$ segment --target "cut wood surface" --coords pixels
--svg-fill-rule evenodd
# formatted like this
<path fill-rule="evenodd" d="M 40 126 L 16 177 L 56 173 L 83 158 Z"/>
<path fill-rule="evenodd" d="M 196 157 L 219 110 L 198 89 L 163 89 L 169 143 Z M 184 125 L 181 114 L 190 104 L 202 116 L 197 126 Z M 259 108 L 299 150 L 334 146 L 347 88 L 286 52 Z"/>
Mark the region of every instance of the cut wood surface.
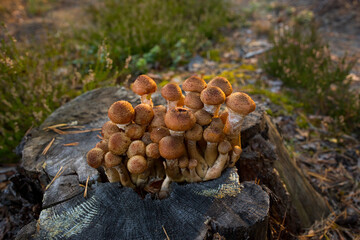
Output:
<path fill-rule="evenodd" d="M 259 239 L 257 233 L 266 235 L 267 225 L 267 202 L 270 196 L 270 215 L 279 222 L 283 222 L 289 232 L 296 233 L 301 226 L 307 226 L 328 213 L 324 199 L 314 190 L 295 163 L 289 156 L 279 134 L 269 118 L 260 107 L 246 118 L 242 126 L 242 138 L 243 152 L 237 165 L 241 181 L 260 179 L 260 185 L 245 183 L 237 195 L 220 198 L 210 194 L 205 196 L 197 192 L 207 189 L 213 194 L 237 175 L 232 169 L 215 181 L 193 184 L 172 184 L 174 190 L 169 198 L 161 201 L 148 198 L 142 199 L 131 189 L 121 188 L 116 184 L 96 182 L 102 178 L 97 171 L 89 167 L 86 162 L 85 154 L 99 142 L 99 129 L 108 120 L 107 111 L 112 103 L 119 100 L 127 100 L 135 106 L 140 103 L 138 97 L 124 88 L 111 87 L 94 90 L 78 97 L 57 110 L 38 128 L 34 129 L 23 139 L 22 166 L 28 174 L 36 177 L 48 189 L 44 191 L 43 207 L 36 231 L 36 238 L 46 238 L 57 231 L 63 233 L 62 238 L 85 239 L 98 232 L 96 236 L 107 238 L 116 238 L 120 226 L 132 227 L 132 232 L 139 231 L 139 239 L 150 236 L 154 239 L 165 239 L 164 228 L 172 239 L 181 239 L 181 231 L 177 230 L 175 222 L 179 221 L 180 226 L 184 227 L 196 237 L 203 237 L 217 232 L 232 239 L 239 234 L 249 234 L 249 239 Z M 65 227 L 58 221 L 69 220 L 71 216 L 80 221 L 78 225 Z M 83 197 L 84 189 L 78 184 L 84 184 L 89 176 L 90 180 L 87 199 Z M 137 218 L 133 218 L 138 215 L 147 222 L 155 221 L 157 225 L 145 225 Z M 161 98 L 154 95 L 153 100 L 155 105 L 162 104 Z M 187 225 L 181 222 L 181 218 L 198 225 Z M 169 224 L 163 221 L 164 214 L 169 214 Z M 155 227 L 155 235 L 146 235 L 151 231 L 150 226 Z M 246 211 L 258 216 L 245 217 Z M 21 231 L 24 237 L 32 231 Z M 134 210 L 125 212 L 125 206 Z M 106 216 L 110 216 L 111 221 L 104 220 Z M 108 197 L 112 201 L 105 201 Z M 155 213 L 149 209 L 156 209 Z M 54 226 L 59 226 L 58 231 Z M 31 229 L 30 225 L 25 229 Z M 141 230 L 137 229 L 141 224 Z M 254 231 L 254 225 L 258 230 Z M 115 226 L 116 231 L 112 232 Z"/>

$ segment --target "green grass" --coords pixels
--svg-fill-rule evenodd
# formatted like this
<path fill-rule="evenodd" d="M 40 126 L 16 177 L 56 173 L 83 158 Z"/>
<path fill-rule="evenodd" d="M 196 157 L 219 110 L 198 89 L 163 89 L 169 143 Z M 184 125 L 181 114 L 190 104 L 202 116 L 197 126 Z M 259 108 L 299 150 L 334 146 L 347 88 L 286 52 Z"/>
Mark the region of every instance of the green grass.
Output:
<path fill-rule="evenodd" d="M 350 60 L 346 56 L 335 63 L 331 58 L 329 48 L 323 41 L 318 34 L 317 29 L 314 23 L 302 24 L 298 23 L 286 30 L 282 29 L 272 36 L 272 41 L 274 48 L 266 54 L 261 64 L 264 70 L 269 74 L 282 80 L 285 86 L 292 88 L 291 92 L 296 98 L 303 103 L 305 108 L 308 112 L 330 116 L 335 120 L 338 129 L 342 130 L 351 131 L 359 127 L 360 119 L 360 97 L 358 93 L 353 92 L 350 85 L 350 81 L 346 78 L 355 64 L 355 60 Z"/>
<path fill-rule="evenodd" d="M 73 33 L 49 32 L 47 38 L 19 43 L 7 33 L 5 27 L 1 27 L 0 54 L 0 163 L 19 161 L 13 151 L 29 128 L 38 126 L 51 112 L 66 102 L 86 91 L 103 86 L 107 86 L 119 83 L 130 74 L 135 75 L 147 71 L 152 68 L 158 68 L 173 67 L 187 62 L 196 52 L 200 53 L 209 50 L 213 43 L 220 39 L 220 29 L 226 27 L 235 19 L 227 2 L 214 0 L 200 1 L 186 0 L 182 1 L 172 0 L 167 1 L 147 0 L 138 1 L 128 0 L 124 1 L 106 0 L 88 10 L 92 17 L 92 23 L 82 30 L 74 29 Z M 51 9 L 53 1 L 34 0 L 29 2 L 27 11 L 35 15 L 46 13 L 47 9 Z M 36 4 L 42 1 L 47 3 L 46 9 L 40 8 Z M 128 67 L 124 67 L 127 58 L 129 62 Z M 215 53 L 210 56 L 217 57 Z"/>

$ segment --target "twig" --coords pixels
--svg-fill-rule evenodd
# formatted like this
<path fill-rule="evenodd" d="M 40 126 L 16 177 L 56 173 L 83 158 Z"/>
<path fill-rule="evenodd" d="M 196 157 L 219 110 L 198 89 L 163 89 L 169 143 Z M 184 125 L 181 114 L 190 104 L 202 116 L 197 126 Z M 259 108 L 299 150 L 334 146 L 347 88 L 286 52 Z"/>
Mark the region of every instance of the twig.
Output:
<path fill-rule="evenodd" d="M 52 145 L 55 140 L 55 138 L 53 138 L 50 142 L 44 149 L 42 153 L 42 155 L 45 155 L 48 151 Z"/>
<path fill-rule="evenodd" d="M 84 197 L 85 199 L 87 195 L 88 185 L 89 179 L 90 177 L 89 175 L 86 181 L 85 189 L 84 193 Z"/>
<path fill-rule="evenodd" d="M 61 174 L 65 171 L 66 167 L 64 169 L 63 166 L 60 167 L 60 168 L 53 179 L 52 180 L 46 187 L 45 190 L 47 190 L 58 177 L 60 177 Z"/>
<path fill-rule="evenodd" d="M 166 239 L 169 240 L 170 240 L 170 239 L 163 225 L 162 226 L 163 230 L 166 236 Z"/>

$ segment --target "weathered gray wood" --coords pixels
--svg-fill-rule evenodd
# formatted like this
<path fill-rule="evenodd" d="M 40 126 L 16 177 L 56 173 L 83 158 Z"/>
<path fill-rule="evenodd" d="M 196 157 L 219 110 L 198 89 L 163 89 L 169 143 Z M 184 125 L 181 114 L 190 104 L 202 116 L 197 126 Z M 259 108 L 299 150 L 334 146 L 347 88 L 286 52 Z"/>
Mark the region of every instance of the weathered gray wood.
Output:
<path fill-rule="evenodd" d="M 79 195 L 65 202 L 50 208 L 44 209 L 41 213 L 39 221 L 39 230 L 33 238 L 38 239 L 166 239 L 163 226 L 170 239 L 204 239 L 217 232 L 228 239 L 266 239 L 269 204 L 269 198 L 259 185 L 249 182 L 239 185 L 238 176 L 235 168 L 226 171 L 221 178 L 208 182 L 180 185 L 176 183 L 171 184 L 173 189 L 169 198 L 162 200 L 152 200 L 148 194 L 145 199 L 141 199 L 132 189 L 120 187 L 117 183 L 100 183 L 92 187 L 89 191 L 87 198 Z"/>

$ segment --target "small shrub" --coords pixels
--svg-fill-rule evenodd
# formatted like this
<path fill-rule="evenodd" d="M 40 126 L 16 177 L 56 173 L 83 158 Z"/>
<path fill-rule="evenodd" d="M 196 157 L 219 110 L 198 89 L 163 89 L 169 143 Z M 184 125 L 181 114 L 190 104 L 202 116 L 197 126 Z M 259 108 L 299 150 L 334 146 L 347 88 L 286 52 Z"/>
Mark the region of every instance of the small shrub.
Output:
<path fill-rule="evenodd" d="M 273 49 L 267 53 L 261 63 L 264 70 L 269 74 L 282 80 L 285 86 L 293 88 L 293 94 L 299 100 L 303 102 L 305 109 L 311 112 L 333 117 L 342 129 L 347 130 L 351 130 L 359 126 L 360 120 L 360 99 L 359 95 L 351 91 L 350 81 L 346 78 L 355 64 L 355 60 L 350 60 L 345 56 L 336 63 L 331 58 L 328 46 L 323 42 L 318 34 L 315 22 L 310 24 L 305 24 L 297 23 L 292 27 L 287 30 L 283 29 L 272 36 Z"/>

